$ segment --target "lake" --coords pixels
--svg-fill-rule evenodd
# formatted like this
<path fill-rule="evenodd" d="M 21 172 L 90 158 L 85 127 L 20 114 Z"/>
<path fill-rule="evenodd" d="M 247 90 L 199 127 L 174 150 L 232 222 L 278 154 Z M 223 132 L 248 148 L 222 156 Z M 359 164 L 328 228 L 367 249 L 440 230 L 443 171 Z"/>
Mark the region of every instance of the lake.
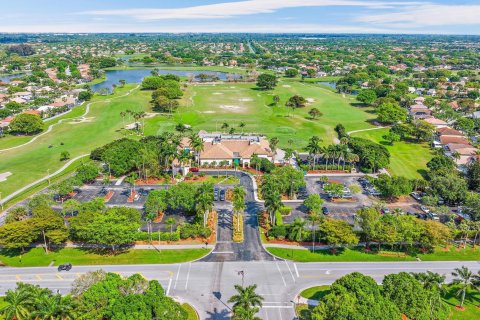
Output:
<path fill-rule="evenodd" d="M 331 88 L 336 89 L 336 82 L 317 82 L 317 84 L 319 84 L 330 87 Z"/>
<path fill-rule="evenodd" d="M 23 77 L 24 76 L 28 74 L 22 73 L 17 73 L 19 74 L 7 75 L 0 75 L 0 82 L 7 83 L 9 83 L 12 79 L 19 78 Z"/>
<path fill-rule="evenodd" d="M 98 91 L 104 88 L 111 91 L 113 84 L 119 85 L 119 80 L 124 80 L 128 83 L 141 83 L 144 77 L 152 75 L 151 74 L 152 69 L 132 69 L 128 70 L 109 70 L 105 72 L 106 80 L 100 83 L 91 86 L 93 91 Z M 172 70 L 158 69 L 158 72 L 160 75 L 165 74 L 173 74 L 179 76 L 188 77 L 195 76 L 199 74 L 205 74 L 218 77 L 221 80 L 227 80 L 228 77 L 232 77 L 239 80 L 242 76 L 238 74 L 222 72 L 195 70 L 197 71 L 189 70 Z"/>

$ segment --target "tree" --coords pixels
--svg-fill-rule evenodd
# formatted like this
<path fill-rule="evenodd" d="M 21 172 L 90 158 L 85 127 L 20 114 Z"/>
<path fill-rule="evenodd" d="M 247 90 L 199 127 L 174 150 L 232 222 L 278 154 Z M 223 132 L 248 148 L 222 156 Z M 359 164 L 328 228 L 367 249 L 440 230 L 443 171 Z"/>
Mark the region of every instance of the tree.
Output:
<path fill-rule="evenodd" d="M 453 204 L 459 203 L 464 201 L 468 190 L 466 181 L 454 173 L 450 173 L 452 174 L 439 176 L 434 176 L 430 182 L 430 186 L 432 194 L 437 196 L 443 198 L 446 203 Z"/>
<path fill-rule="evenodd" d="M 285 105 L 285 106 L 293 109 L 302 108 L 306 106 L 307 100 L 303 97 L 298 95 L 294 95 L 288 99 Z"/>
<path fill-rule="evenodd" d="M 400 141 L 400 135 L 396 133 L 391 130 L 389 130 L 389 131 L 386 135 L 382 136 L 382 138 L 389 142 L 393 147 L 394 143 Z"/>
<path fill-rule="evenodd" d="M 77 170 L 76 172 L 76 176 L 80 181 L 84 183 L 94 181 L 98 175 L 99 171 L 98 167 L 95 163 L 91 162 L 87 163 L 85 163 L 80 166 Z"/>
<path fill-rule="evenodd" d="M 254 316 L 258 313 L 260 309 L 257 307 L 246 309 L 242 307 L 237 307 L 237 308 L 233 310 L 233 315 L 232 320 L 261 320 L 261 318 Z"/>
<path fill-rule="evenodd" d="M 245 287 L 238 285 L 233 286 L 238 293 L 229 298 L 228 302 L 233 304 L 233 310 L 238 308 L 242 308 L 245 310 L 249 310 L 249 309 L 262 306 L 263 297 L 259 295 L 255 292 L 257 285 L 256 284 Z"/>
<path fill-rule="evenodd" d="M 41 295 L 38 300 L 36 304 L 35 310 L 31 315 L 36 319 L 55 319 L 70 320 L 74 319 L 73 308 L 73 301 L 70 296 L 63 297 L 59 294 L 54 295 Z"/>
<path fill-rule="evenodd" d="M 456 293 L 457 296 L 460 296 L 460 308 L 462 308 L 465 300 L 466 291 L 471 287 L 475 285 L 475 278 L 473 272 L 463 265 L 462 267 L 453 269 L 455 270 L 451 274 L 455 278 L 452 282 L 453 285 L 458 285 L 458 289 Z"/>
<path fill-rule="evenodd" d="M 310 221 L 312 229 L 312 241 L 313 251 L 315 251 L 315 247 L 316 231 L 316 227 L 318 224 L 319 223 L 323 221 L 323 216 L 322 216 L 317 212 L 311 211 L 308 217 L 309 222 Z"/>
<path fill-rule="evenodd" d="M 468 184 L 469 189 L 479 192 L 480 192 L 480 161 L 477 160 L 472 163 L 468 166 L 467 176 Z"/>
<path fill-rule="evenodd" d="M 135 240 L 137 231 L 140 226 L 140 214 L 135 208 L 115 207 L 109 209 L 104 213 L 81 212 L 75 217 L 71 219 L 71 227 L 76 239 L 90 243 L 110 246 L 114 253 L 117 246 L 130 244 Z"/>
<path fill-rule="evenodd" d="M 383 123 L 390 123 L 405 122 L 408 114 L 407 110 L 395 104 L 388 103 L 384 103 L 377 107 L 376 110 L 377 116 L 379 121 Z"/>
<path fill-rule="evenodd" d="M 298 70 L 293 68 L 288 68 L 290 69 L 285 70 L 285 76 L 289 78 L 293 78 L 297 76 L 298 74 Z"/>
<path fill-rule="evenodd" d="M 323 115 L 321 111 L 320 113 L 320 110 L 316 108 L 311 108 L 308 113 L 313 120 L 314 118 L 314 120 L 319 117 Z"/>
<path fill-rule="evenodd" d="M 322 206 L 324 201 L 321 198 L 318 194 L 311 194 L 303 201 L 303 205 L 307 208 L 309 213 L 313 213 L 317 214 L 321 213 Z"/>
<path fill-rule="evenodd" d="M 65 161 L 69 159 L 70 159 L 70 153 L 67 151 L 62 151 L 60 157 L 60 161 Z"/>
<path fill-rule="evenodd" d="M 168 218 L 165 222 L 166 225 L 170 227 L 170 239 L 172 239 L 173 231 L 173 226 L 175 225 L 176 221 L 173 217 L 169 217 L 171 218 Z"/>
<path fill-rule="evenodd" d="M 273 102 L 275 105 L 279 105 L 278 104 L 280 101 L 280 97 L 278 95 L 274 95 L 273 98 Z"/>
<path fill-rule="evenodd" d="M 162 189 L 158 190 L 152 190 L 148 195 L 145 204 L 145 211 L 148 215 L 148 213 L 152 213 L 156 216 L 162 212 L 164 212 L 167 207 L 167 202 L 168 194 L 167 190 L 163 190 Z"/>
<path fill-rule="evenodd" d="M 280 185 L 279 191 L 282 193 L 287 193 L 289 198 L 290 199 L 295 199 L 296 195 L 300 188 L 305 186 L 305 183 L 303 173 L 299 170 L 298 170 L 291 166 L 284 166 L 276 168 L 268 175 L 267 179 L 274 177 Z"/>
<path fill-rule="evenodd" d="M 404 177 L 392 177 L 386 174 L 380 174 L 377 179 L 374 180 L 375 187 L 381 192 L 384 197 L 391 198 L 395 198 L 403 195 L 407 195 L 413 191 L 413 185 L 411 181 Z"/>
<path fill-rule="evenodd" d="M 323 151 L 323 147 L 319 144 L 323 141 L 317 136 L 312 136 L 309 140 L 307 145 L 305 148 L 306 151 L 308 151 L 309 155 L 314 157 L 313 158 L 313 169 L 315 169 L 317 155 Z"/>
<path fill-rule="evenodd" d="M 384 296 L 374 279 L 357 272 L 354 272 L 338 279 L 331 285 L 329 293 L 322 298 L 312 312 L 312 319 L 330 319 L 334 320 L 351 319 L 369 319 L 384 320 L 401 319 L 399 310 L 395 305 Z"/>
<path fill-rule="evenodd" d="M 243 187 L 241 186 L 235 186 L 233 190 L 233 200 L 232 198 L 233 206 L 233 211 L 237 216 L 239 223 L 237 223 L 238 227 L 239 229 L 240 227 L 240 221 L 243 221 L 242 214 L 245 209 L 245 199 L 246 193 Z"/>
<path fill-rule="evenodd" d="M 273 89 L 277 84 L 277 78 L 273 75 L 264 73 L 259 76 L 258 76 L 256 85 L 260 88 L 262 89 L 269 90 Z"/>
<path fill-rule="evenodd" d="M 28 212 L 26 207 L 22 206 L 12 208 L 7 214 L 5 218 L 5 223 L 10 223 L 16 221 L 21 221 L 27 219 L 29 216 L 29 212 Z"/>
<path fill-rule="evenodd" d="M 4 247 L 8 249 L 21 249 L 23 253 L 25 248 L 32 243 L 38 238 L 38 234 L 35 229 L 33 225 L 27 220 L 23 220 L 21 221 L 17 221 L 6 224 L 0 227 L 0 244 Z"/>
<path fill-rule="evenodd" d="M 468 192 L 465 199 L 464 208 L 467 214 L 475 221 L 480 221 L 480 194 L 473 192 Z"/>
<path fill-rule="evenodd" d="M 358 243 L 358 239 L 353 230 L 351 225 L 346 222 L 342 220 L 331 219 L 327 218 L 322 223 L 320 226 L 320 230 L 323 234 L 323 238 L 327 244 L 335 246 L 342 245 L 354 245 Z"/>
<path fill-rule="evenodd" d="M 452 172 L 455 168 L 456 166 L 454 162 L 451 158 L 444 155 L 436 155 L 438 156 L 434 156 L 427 164 L 427 167 L 434 173 L 441 173 L 439 174 Z"/>
<path fill-rule="evenodd" d="M 303 233 L 306 223 L 302 218 L 298 217 L 289 225 L 289 238 L 292 240 L 299 241 L 299 242 L 303 240 Z"/>
<path fill-rule="evenodd" d="M 370 242 L 379 240 L 382 232 L 382 226 L 381 215 L 376 209 L 372 208 L 364 208 L 357 211 L 356 222 L 357 220 L 359 225 L 362 230 L 362 236 L 366 244 L 367 249 Z"/>
<path fill-rule="evenodd" d="M 11 123 L 9 127 L 11 131 L 15 133 L 26 134 L 28 135 L 37 133 L 43 130 L 43 122 L 41 118 L 37 115 L 31 114 L 18 114 Z"/>
<path fill-rule="evenodd" d="M 375 90 L 371 89 L 365 89 L 361 90 L 357 97 L 357 100 L 367 105 L 370 105 L 374 103 L 377 98 L 377 94 L 376 94 Z"/>
<path fill-rule="evenodd" d="M 195 206 L 198 214 L 201 214 L 203 217 L 203 226 L 206 227 L 209 213 L 212 209 L 214 200 L 213 184 L 209 183 L 202 183 L 197 190 L 196 199 L 196 204 Z"/>
<path fill-rule="evenodd" d="M 78 96 L 78 99 L 81 101 L 90 101 L 94 94 L 92 91 L 88 90 L 84 91 L 81 91 Z"/>
<path fill-rule="evenodd" d="M 275 163 L 275 158 L 276 154 L 277 146 L 279 142 L 279 139 L 276 137 L 272 137 L 269 141 L 269 145 L 271 150 L 273 154 L 273 163 Z"/>
<path fill-rule="evenodd" d="M 9 319 L 24 320 L 31 319 L 31 312 L 34 307 L 35 303 L 35 297 L 34 293 L 27 287 L 21 284 L 17 284 L 17 290 L 8 290 L 4 300 L 6 304 L 1 310 L 0 308 L 0 314 L 4 316 L 6 320 Z"/>

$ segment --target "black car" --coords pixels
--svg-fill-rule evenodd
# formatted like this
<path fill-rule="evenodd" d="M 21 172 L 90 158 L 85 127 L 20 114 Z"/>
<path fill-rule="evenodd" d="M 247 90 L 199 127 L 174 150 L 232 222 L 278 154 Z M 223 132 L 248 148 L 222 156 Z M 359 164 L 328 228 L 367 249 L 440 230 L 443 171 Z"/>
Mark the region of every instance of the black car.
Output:
<path fill-rule="evenodd" d="M 326 215 L 329 213 L 329 209 L 326 207 L 322 207 L 322 212 L 325 216 Z"/>
<path fill-rule="evenodd" d="M 220 201 L 225 201 L 225 194 L 226 194 L 225 190 L 220 190 L 219 197 Z"/>
<path fill-rule="evenodd" d="M 58 266 L 58 270 L 59 272 L 62 271 L 70 271 L 72 267 L 72 264 L 70 263 L 66 263 L 62 264 Z"/>

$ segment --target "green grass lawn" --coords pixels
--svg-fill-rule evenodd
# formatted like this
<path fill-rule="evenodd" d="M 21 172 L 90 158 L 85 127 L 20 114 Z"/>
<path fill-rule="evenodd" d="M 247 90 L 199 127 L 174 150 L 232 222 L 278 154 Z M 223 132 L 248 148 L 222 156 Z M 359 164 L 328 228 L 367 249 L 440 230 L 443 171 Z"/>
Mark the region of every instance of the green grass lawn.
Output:
<path fill-rule="evenodd" d="M 186 303 L 185 303 L 181 305 L 184 310 L 187 311 L 188 316 L 186 320 L 198 320 L 199 318 L 199 317 L 196 311 L 190 304 Z"/>
<path fill-rule="evenodd" d="M 301 262 L 365 262 L 369 261 L 373 262 L 378 261 L 412 261 L 416 260 L 415 255 L 406 255 L 402 253 L 391 252 L 387 254 L 385 251 L 382 255 L 371 253 L 366 253 L 359 249 L 349 249 L 339 250 L 337 254 L 333 254 L 328 250 L 317 250 L 314 252 L 309 250 L 293 249 L 288 249 L 271 247 L 266 249 L 271 253 L 279 257 L 290 260 Z M 480 260 L 480 249 L 477 247 L 474 252 L 473 248 L 468 248 L 464 251 L 462 250 L 458 251 L 454 248 L 450 248 L 446 253 L 442 248 L 435 249 L 432 253 L 418 254 L 418 256 L 423 261 L 471 261 Z"/>
<path fill-rule="evenodd" d="M 234 83 L 211 85 L 192 85 L 188 87 L 178 112 L 149 119 L 146 128 L 146 134 L 155 134 L 165 131 L 171 131 L 177 123 L 189 124 L 195 130 L 220 131 L 222 124 L 226 122 L 238 132 L 256 132 L 264 134 L 270 137 L 277 136 L 280 140 L 280 146 L 288 146 L 287 142 L 291 139 L 293 148 L 301 149 L 312 135 L 318 135 L 323 139 L 325 144 L 330 143 L 337 137 L 334 128 L 338 123 L 344 124 L 348 131 L 374 127 L 367 121 L 373 118 L 372 114 L 365 112 L 366 108 L 352 106 L 353 98 L 349 96 L 344 97 L 314 84 L 302 83 L 295 80 L 283 79 L 274 90 L 269 91 L 257 90 L 254 84 Z M 284 106 L 287 99 L 296 93 L 312 101 L 304 108 L 292 111 Z M 313 107 L 318 108 L 324 115 L 318 119 L 314 121 L 308 117 L 308 111 Z M 274 95 L 280 95 L 280 103 L 276 106 L 272 105 Z M 241 121 L 246 124 L 245 129 L 238 128 Z"/>
<path fill-rule="evenodd" d="M 455 306 L 461 304 L 455 293 L 457 288 L 456 286 L 446 286 L 446 292 L 442 299 L 450 306 L 451 310 L 449 320 L 475 320 L 480 318 L 480 309 L 477 307 L 480 303 L 480 291 L 471 289 L 467 291 L 466 297 L 464 305 L 465 309 L 464 311 L 459 311 Z M 323 285 L 325 286 L 317 286 L 306 289 L 300 293 L 300 296 L 308 299 L 317 300 L 321 300 L 329 291 L 329 286 Z M 311 312 L 314 307 L 308 306 L 303 304 L 297 306 L 296 311 L 301 320 L 311 320 Z"/>
<path fill-rule="evenodd" d="M 381 137 L 387 133 L 389 128 L 352 133 L 352 137 L 358 137 L 368 139 L 381 144 L 385 146 L 391 154 L 389 172 L 394 175 L 400 176 L 404 176 L 408 178 L 422 178 L 421 172 L 426 170 L 426 164 L 433 156 L 430 147 L 425 143 L 420 144 L 407 142 L 395 142 L 393 146 L 388 143 Z"/>
<path fill-rule="evenodd" d="M 104 254 L 95 253 L 89 250 L 74 248 L 66 248 L 54 251 L 46 254 L 43 248 L 34 248 L 20 256 L 20 250 L 0 250 L 0 262 L 8 266 L 17 267 L 26 267 L 47 266 L 53 261 L 55 261 L 54 265 L 57 265 L 68 262 L 74 265 L 93 265 L 116 264 L 154 264 L 177 263 L 195 260 L 209 253 L 206 249 L 193 249 L 151 250 L 130 250 L 113 255 L 109 251 Z"/>
<path fill-rule="evenodd" d="M 60 168 L 65 163 L 60 161 L 60 153 L 67 150 L 73 158 L 82 154 L 87 154 L 93 149 L 121 137 L 122 119 L 119 112 L 127 110 L 144 110 L 148 111 L 150 107 L 147 102 L 149 98 L 150 92 L 136 90 L 129 97 L 115 98 L 124 94 L 130 89 L 134 88 L 134 85 L 128 85 L 123 88 L 119 88 L 114 95 L 96 97 L 85 122 L 73 123 L 73 121 L 66 121 L 54 127 L 53 131 L 41 137 L 33 143 L 23 147 L 1 153 L 0 173 L 11 172 L 12 174 L 6 181 L 0 182 L 0 191 L 4 197 L 23 186 L 47 175 L 47 169 L 53 172 Z M 133 119 L 126 119 L 124 123 L 132 123 Z M 64 141 L 63 147 L 59 144 Z M 50 149 L 49 145 L 54 145 Z"/>
<path fill-rule="evenodd" d="M 8 304 L 4 301 L 4 297 L 0 297 L 0 309 L 1 309 L 7 305 Z M 0 315 L 0 320 L 1 320 L 5 319 L 3 315 Z"/>

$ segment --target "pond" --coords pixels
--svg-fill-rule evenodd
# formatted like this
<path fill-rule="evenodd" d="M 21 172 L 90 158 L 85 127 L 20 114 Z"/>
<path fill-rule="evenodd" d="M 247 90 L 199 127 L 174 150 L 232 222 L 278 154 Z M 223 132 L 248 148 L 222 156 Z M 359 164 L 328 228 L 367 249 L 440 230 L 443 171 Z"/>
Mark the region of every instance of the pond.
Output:
<path fill-rule="evenodd" d="M 318 84 L 330 87 L 331 88 L 336 89 L 336 82 L 317 82 L 317 84 Z"/>
<path fill-rule="evenodd" d="M 18 74 L 6 75 L 0 75 L 0 82 L 7 83 L 9 83 L 12 79 L 19 78 L 20 78 L 28 74 L 25 73 L 16 73 Z"/>
<path fill-rule="evenodd" d="M 98 84 L 92 85 L 92 91 L 106 90 L 111 91 L 113 84 L 119 85 L 119 80 L 124 80 L 128 83 L 141 83 L 144 77 L 151 75 L 151 69 L 132 69 L 128 70 L 109 70 L 105 72 L 106 80 Z M 207 71 L 195 70 L 197 71 L 187 70 L 172 70 L 158 69 L 158 73 L 161 75 L 164 74 L 173 74 L 178 76 L 189 77 L 195 76 L 201 74 L 205 74 L 217 77 L 221 80 L 226 80 L 229 78 L 239 79 L 243 76 L 236 74 L 223 72 Z"/>

